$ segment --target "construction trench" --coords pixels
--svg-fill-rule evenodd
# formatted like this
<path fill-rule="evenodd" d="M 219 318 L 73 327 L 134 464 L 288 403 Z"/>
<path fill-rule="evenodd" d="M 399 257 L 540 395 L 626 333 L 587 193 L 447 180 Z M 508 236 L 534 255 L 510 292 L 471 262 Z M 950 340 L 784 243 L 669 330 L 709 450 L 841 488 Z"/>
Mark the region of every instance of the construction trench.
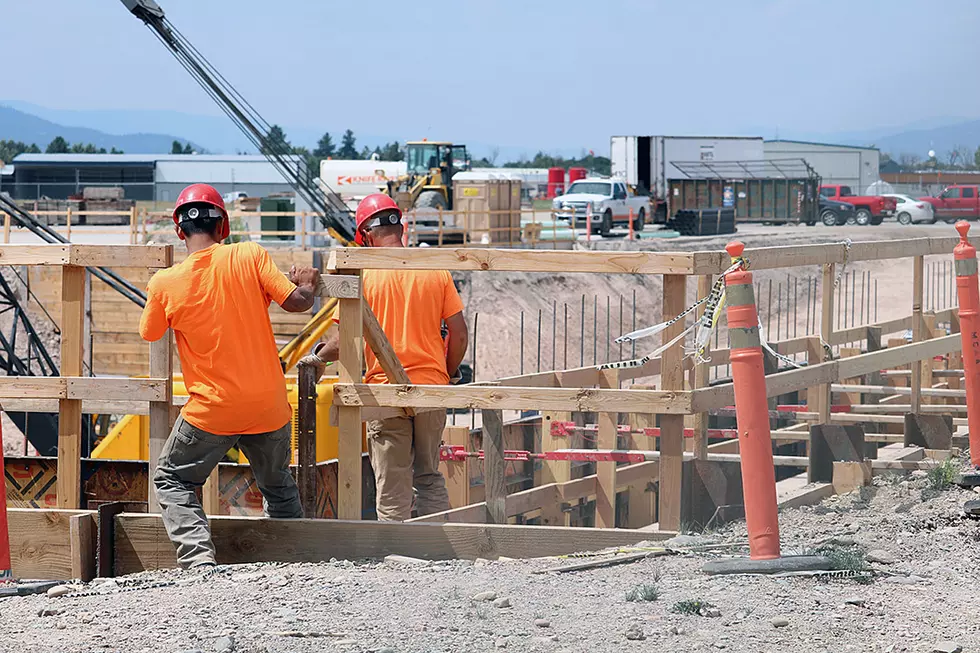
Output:
<path fill-rule="evenodd" d="M 60 376 L 28 375 L 0 379 L 4 412 L 59 413 L 56 456 L 5 456 L 5 473 L 12 568 L 17 596 L 0 599 L 0 650 L 357 651 L 651 649 L 762 651 L 920 651 L 980 649 L 980 626 L 969 618 L 980 530 L 969 513 L 975 493 L 952 482 L 969 467 L 965 378 L 952 251 L 960 240 L 951 230 L 943 237 L 748 248 L 745 254 L 765 339 L 765 392 L 769 421 L 782 558 L 814 553 L 834 563 L 827 569 L 770 576 L 708 576 L 705 563 L 746 559 L 750 553 L 732 372 L 734 356 L 724 312 L 700 361 L 680 335 L 700 317 L 697 309 L 648 338 L 619 348 L 622 331 L 668 321 L 709 293 L 732 259 L 721 247 L 696 251 L 535 251 L 478 249 L 334 250 L 317 254 L 325 271 L 322 299 L 334 298 L 348 331 L 329 393 L 301 371 L 295 379 L 296 474 L 309 520 L 263 520 L 247 464 L 223 463 L 202 490 L 221 566 L 206 576 L 177 570 L 147 479 L 181 401 L 173 376 L 174 352 L 167 339 L 125 359 L 127 377 L 88 377 L 86 337 L 86 309 L 98 325 L 100 282 L 85 283 L 84 266 L 113 266 L 139 290 L 153 270 L 173 264 L 172 246 L 11 245 L 0 248 L 0 265 L 19 266 L 30 275 L 60 269 L 53 312 L 60 328 Z M 474 382 L 457 387 L 361 385 L 362 338 L 397 377 L 399 362 L 359 296 L 361 269 L 449 269 L 469 286 L 471 302 L 486 306 L 493 276 L 533 273 L 573 279 L 607 274 L 624 299 L 619 322 L 614 298 L 566 319 L 559 308 L 576 297 L 524 299 L 533 336 L 474 356 Z M 398 524 L 373 522 L 373 483 L 362 440 L 362 422 L 406 409 L 451 408 L 442 456 L 453 509 Z M 82 414 L 146 415 L 146 457 L 141 461 L 87 457 Z M 478 329 L 504 337 L 488 307 Z M 540 365 L 541 359 L 574 363 L 561 369 Z M 777 284 L 776 303 L 765 299 L 770 279 Z M 633 284 L 644 289 L 631 307 Z M 335 455 L 322 458 L 325 438 Z M 657 356 L 636 359 L 669 343 Z"/>

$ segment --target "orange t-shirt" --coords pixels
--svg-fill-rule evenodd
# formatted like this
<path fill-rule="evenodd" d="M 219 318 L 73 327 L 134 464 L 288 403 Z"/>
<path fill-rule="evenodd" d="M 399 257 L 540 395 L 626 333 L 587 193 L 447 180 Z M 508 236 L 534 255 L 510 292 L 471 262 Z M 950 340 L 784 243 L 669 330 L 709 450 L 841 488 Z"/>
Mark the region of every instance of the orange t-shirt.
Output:
<path fill-rule="evenodd" d="M 173 329 L 189 400 L 182 410 L 183 417 L 192 425 L 209 433 L 221 435 L 258 434 L 278 430 L 289 422 L 291 415 L 284 378 L 268 312 L 271 301 L 282 304 L 296 287 L 276 266 L 265 249 L 253 242 L 225 245 L 217 244 L 189 255 L 186 260 L 170 268 L 159 271 L 149 280 L 146 305 L 140 319 L 140 336 L 152 342 L 163 337 L 168 327 Z"/>
<path fill-rule="evenodd" d="M 373 311 L 412 383 L 418 385 L 445 385 L 449 382 L 444 345 L 441 334 L 441 325 L 444 320 L 462 311 L 464 307 L 448 271 L 365 270 L 362 274 L 364 296 Z M 365 346 L 366 383 L 383 384 L 389 381 L 370 348 Z"/>

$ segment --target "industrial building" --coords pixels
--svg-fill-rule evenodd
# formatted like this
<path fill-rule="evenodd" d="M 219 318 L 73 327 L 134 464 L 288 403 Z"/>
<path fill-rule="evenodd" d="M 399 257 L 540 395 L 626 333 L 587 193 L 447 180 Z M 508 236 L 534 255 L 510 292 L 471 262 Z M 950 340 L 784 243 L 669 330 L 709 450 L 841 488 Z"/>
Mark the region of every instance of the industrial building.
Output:
<path fill-rule="evenodd" d="M 789 140 L 771 140 L 763 142 L 764 156 L 767 160 L 788 159 L 804 159 L 821 176 L 823 184 L 837 184 L 850 186 L 855 195 L 863 193 L 879 179 L 879 152 L 878 148 L 830 144 Z"/>
<path fill-rule="evenodd" d="M 222 193 L 243 192 L 252 197 L 261 197 L 276 193 L 293 191 L 290 185 L 269 161 L 260 155 L 50 154 L 20 154 L 5 169 L 13 168 L 12 174 L 4 174 L 0 189 L 18 200 L 63 199 L 80 194 L 85 187 L 122 187 L 127 200 L 173 202 L 183 187 L 193 183 L 209 183 Z M 295 210 L 303 210 L 307 207 L 299 205 Z"/>

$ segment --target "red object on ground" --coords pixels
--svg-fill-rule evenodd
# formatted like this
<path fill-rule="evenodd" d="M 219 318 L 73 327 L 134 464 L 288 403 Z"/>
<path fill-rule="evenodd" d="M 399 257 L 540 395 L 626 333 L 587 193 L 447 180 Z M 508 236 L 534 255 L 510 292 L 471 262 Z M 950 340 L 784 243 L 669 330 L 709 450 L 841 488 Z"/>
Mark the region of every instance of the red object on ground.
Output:
<path fill-rule="evenodd" d="M 7 518 L 5 485 L 4 460 L 2 444 L 2 426 L 0 426 L 0 582 L 12 580 L 11 555 L 10 556 L 8 522 Z"/>
<path fill-rule="evenodd" d="M 970 226 L 967 221 L 961 220 L 954 225 L 961 239 L 954 249 L 954 260 L 959 308 L 960 329 L 962 342 L 962 354 L 964 369 L 971 463 L 976 467 L 980 467 L 980 290 L 978 284 L 976 249 L 966 240 Z"/>
<path fill-rule="evenodd" d="M 780 546 L 775 478 L 765 376 L 758 320 L 753 289 L 753 274 L 743 269 L 725 275 L 728 326 L 731 340 L 730 359 L 736 402 L 736 415 L 741 465 L 744 502 L 751 558 L 757 560 L 780 558 Z M 742 256 L 745 244 L 733 241 L 726 249 L 734 262 Z"/>
<path fill-rule="evenodd" d="M 553 167 L 548 169 L 546 198 L 551 199 L 564 194 L 565 176 L 565 168 Z"/>

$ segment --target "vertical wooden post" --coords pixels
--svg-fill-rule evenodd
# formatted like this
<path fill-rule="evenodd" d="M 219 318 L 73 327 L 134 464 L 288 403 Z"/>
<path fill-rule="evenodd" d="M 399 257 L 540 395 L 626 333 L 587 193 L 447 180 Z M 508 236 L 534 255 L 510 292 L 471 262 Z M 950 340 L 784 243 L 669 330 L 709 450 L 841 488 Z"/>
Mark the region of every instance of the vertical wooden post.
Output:
<path fill-rule="evenodd" d="M 912 330 L 913 342 L 918 342 L 923 339 L 924 325 L 922 314 L 922 309 L 924 285 L 924 256 L 915 256 L 913 262 L 912 319 Z M 911 391 L 910 412 L 919 414 L 921 405 L 922 369 L 921 363 L 916 361 L 911 364 Z"/>
<path fill-rule="evenodd" d="M 596 462 L 597 481 L 596 485 L 595 522 L 597 528 L 616 528 L 616 470 L 617 462 Z M 598 412 L 597 417 L 598 426 L 597 449 L 617 449 L 617 424 L 618 412 Z M 619 389 L 619 370 L 612 369 L 599 372 L 599 387 L 607 389 Z"/>
<path fill-rule="evenodd" d="M 11 221 L 11 217 L 9 213 L 4 213 L 4 227 L 3 225 L 4 241 L 3 239 L 4 244 L 10 244 Z"/>
<path fill-rule="evenodd" d="M 661 415 L 660 459 L 659 508 L 659 525 L 661 530 L 679 530 L 681 525 L 682 467 L 684 446 L 683 437 L 684 415 Z M 661 379 L 662 390 L 684 390 L 683 359 L 682 343 L 677 343 L 662 354 Z M 667 320 L 677 315 L 686 307 L 686 275 L 663 275 L 663 319 Z M 684 330 L 684 320 L 680 320 L 662 333 L 664 344 L 677 336 Z"/>
<path fill-rule="evenodd" d="M 298 484 L 304 516 L 308 518 L 316 518 L 316 433 L 317 419 L 316 414 L 317 384 L 318 376 L 316 367 L 308 365 L 299 365 L 298 370 L 298 413 L 297 418 L 298 434 Z"/>
<path fill-rule="evenodd" d="M 484 475 L 486 512 L 486 524 L 507 524 L 505 468 L 502 426 L 502 410 L 481 410 L 483 425 Z"/>
<path fill-rule="evenodd" d="M 541 425 L 541 451 L 544 453 L 572 447 L 568 437 L 552 435 L 552 424 L 558 422 L 569 422 L 573 419 L 571 412 L 547 412 L 542 414 Z M 544 460 L 540 473 L 540 480 L 536 485 L 541 485 L 571 481 L 571 461 L 560 461 Z M 561 504 L 552 506 L 542 506 L 541 515 L 541 525 L 562 526 L 568 526 L 570 522 L 570 515 L 562 510 Z"/>
<path fill-rule="evenodd" d="M 628 487 L 628 511 L 626 527 L 634 529 L 644 527 L 654 523 L 656 512 L 656 494 L 648 489 L 648 482 Z M 655 415 L 649 414 L 630 414 L 629 423 L 632 429 L 652 428 L 656 426 Z M 630 434 L 629 439 L 631 449 L 651 449 L 651 438 Z M 655 389 L 654 386 L 631 385 L 631 389 Z"/>
<path fill-rule="evenodd" d="M 130 244 L 133 245 L 137 244 L 137 210 L 135 204 L 130 208 Z"/>
<path fill-rule="evenodd" d="M 69 205 L 66 212 L 66 226 L 67 232 L 66 237 L 70 242 L 71 238 L 72 214 L 72 207 Z"/>
<path fill-rule="evenodd" d="M 202 495 L 202 507 L 207 515 L 220 515 L 220 493 L 219 470 L 219 465 L 216 465 L 209 475 L 203 488 Z"/>
<path fill-rule="evenodd" d="M 694 414 L 694 454 L 697 459 L 706 459 L 708 451 L 708 439 L 707 434 L 708 416 L 706 412 Z M 709 363 L 695 364 L 693 389 L 708 387 L 710 368 Z M 698 279 L 697 294 L 699 299 L 706 297 L 711 292 L 712 284 L 712 275 L 700 275 Z M 698 320 L 704 314 L 704 305 L 697 312 Z M 710 340 L 708 346 L 710 347 Z"/>
<path fill-rule="evenodd" d="M 361 479 L 362 439 L 362 424 L 360 407 L 337 406 L 339 437 L 338 446 L 338 484 L 337 515 L 340 520 L 360 520 L 362 512 L 362 483 Z M 340 348 L 338 366 L 338 383 L 361 383 L 363 379 L 363 360 L 364 350 L 363 327 L 363 298 L 339 300 L 339 326 Z M 348 271 L 340 271 L 340 274 L 360 275 L 360 271 Z"/>
<path fill-rule="evenodd" d="M 164 400 L 157 402 L 150 402 L 149 411 L 148 512 L 160 512 L 160 507 L 155 492 L 153 480 L 159 457 L 170 432 L 176 417 L 172 419 L 173 335 L 169 329 L 162 338 L 155 342 L 150 343 L 149 366 L 150 378 L 168 378 Z M 173 246 L 167 246 L 165 263 L 167 267 L 173 264 Z"/>
<path fill-rule="evenodd" d="M 450 462 L 444 461 L 440 462 L 440 468 L 445 478 L 451 508 L 459 508 L 470 504 L 470 464 L 471 458 L 466 458 L 458 462 L 454 461 Z M 469 451 L 469 428 L 462 426 L 446 426 L 443 433 L 443 442 L 448 445 L 460 446 Z"/>
<path fill-rule="evenodd" d="M 60 372 L 62 377 L 73 377 L 82 376 L 84 353 L 84 316 L 85 268 L 76 266 L 63 266 L 62 271 L 62 304 Z M 80 461 L 82 429 L 81 400 L 61 399 L 59 403 L 59 420 L 57 486 L 58 507 L 62 509 L 80 509 L 81 473 Z"/>
<path fill-rule="evenodd" d="M 305 251 L 307 248 L 307 212 L 303 211 L 301 214 L 301 249 Z"/>
<path fill-rule="evenodd" d="M 820 338 L 829 346 L 832 342 L 834 327 L 834 303 L 836 268 L 835 263 L 824 264 L 821 283 L 822 298 Z M 830 424 L 830 418 L 832 401 L 830 384 L 821 384 L 812 390 L 815 396 L 813 402 L 819 415 L 819 424 Z M 813 357 L 818 362 L 826 361 L 827 353 L 823 349 L 822 343 L 818 342 L 808 348 L 811 350 L 815 348 L 820 352 L 813 352 Z M 808 404 L 810 391 L 808 389 Z"/>

